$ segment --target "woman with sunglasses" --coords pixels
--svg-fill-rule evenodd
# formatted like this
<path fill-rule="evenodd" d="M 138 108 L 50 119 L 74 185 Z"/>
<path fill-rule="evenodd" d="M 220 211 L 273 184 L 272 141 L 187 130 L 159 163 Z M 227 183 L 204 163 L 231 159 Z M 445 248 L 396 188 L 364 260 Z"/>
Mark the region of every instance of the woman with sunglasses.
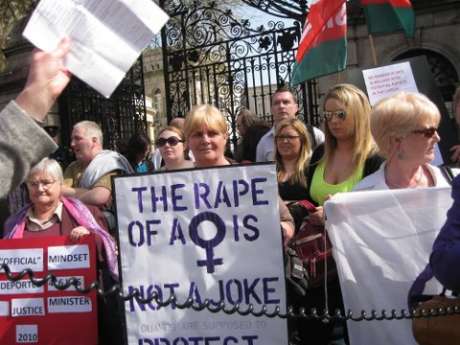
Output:
<path fill-rule="evenodd" d="M 173 170 L 190 168 L 194 167 L 193 162 L 187 159 L 185 140 L 183 131 L 177 127 L 173 126 L 168 126 L 163 129 L 159 132 L 159 136 L 156 142 L 156 146 L 158 147 L 163 160 L 165 164 L 160 170 Z"/>
<path fill-rule="evenodd" d="M 364 179 L 354 189 L 359 190 L 396 189 L 441 186 L 449 186 L 440 169 L 430 164 L 435 155 L 435 146 L 440 140 L 437 130 L 440 120 L 440 114 L 435 104 L 422 94 L 405 92 L 401 92 L 378 102 L 371 113 L 371 130 L 381 153 L 386 159 L 378 171 Z"/>
<path fill-rule="evenodd" d="M 376 148 L 370 132 L 369 117 L 371 108 L 366 95 L 358 88 L 350 84 L 338 84 L 331 88 L 325 96 L 323 108 L 325 139 L 325 143 L 315 149 L 310 162 L 307 181 L 308 187 L 308 193 L 307 198 L 317 206 L 314 212 L 309 214 L 309 222 L 318 225 L 324 224 L 323 203 L 333 195 L 340 192 L 350 192 L 357 183 L 364 177 L 376 171 L 382 162 L 382 158 L 375 154 Z M 300 336 L 304 342 L 310 342 L 314 344 L 329 344 L 336 321 L 325 323 L 319 320 L 307 320 L 299 330 Z M 323 285 L 309 290 L 307 295 L 302 302 L 307 309 L 314 308 L 323 311 L 326 298 Z M 343 310 L 343 304 L 338 279 L 332 279 L 327 282 L 328 310 L 332 311 L 338 308 Z"/>
<path fill-rule="evenodd" d="M 325 124 L 325 144 L 318 147 L 314 152 L 310 163 L 308 180 L 309 190 L 308 199 L 318 205 L 316 212 L 310 216 L 310 221 L 317 224 L 324 224 L 322 204 L 331 196 L 339 192 L 349 192 L 364 177 L 371 174 L 377 170 L 383 161 L 376 153 L 376 148 L 370 132 L 370 119 L 369 115 L 371 110 L 367 96 L 358 88 L 350 84 L 338 84 L 329 90 L 325 97 L 323 109 L 323 113 Z"/>

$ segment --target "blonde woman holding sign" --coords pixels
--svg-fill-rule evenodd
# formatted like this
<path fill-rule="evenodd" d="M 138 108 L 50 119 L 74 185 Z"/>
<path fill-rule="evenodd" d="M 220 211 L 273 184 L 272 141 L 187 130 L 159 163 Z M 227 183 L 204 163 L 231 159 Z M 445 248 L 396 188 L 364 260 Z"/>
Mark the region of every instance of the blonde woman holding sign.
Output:
<path fill-rule="evenodd" d="M 224 117 L 216 107 L 209 105 L 201 105 L 192 109 L 186 118 L 184 130 L 187 145 L 192 152 L 195 159 L 195 166 L 200 168 L 230 165 L 233 163 L 224 155 L 226 145 L 228 138 L 228 126 Z M 283 233 L 284 242 L 287 243 L 292 237 L 294 233 L 294 226 L 292 218 L 287 207 L 280 201 L 280 212 L 281 226 Z"/>

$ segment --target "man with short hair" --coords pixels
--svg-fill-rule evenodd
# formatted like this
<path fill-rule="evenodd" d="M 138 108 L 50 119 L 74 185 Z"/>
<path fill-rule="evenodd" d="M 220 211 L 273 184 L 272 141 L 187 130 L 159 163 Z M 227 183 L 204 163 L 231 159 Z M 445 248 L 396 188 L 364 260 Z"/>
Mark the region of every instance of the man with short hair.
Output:
<path fill-rule="evenodd" d="M 257 146 L 256 153 L 256 162 L 274 161 L 275 146 L 274 139 L 275 128 L 278 123 L 285 119 L 295 118 L 298 111 L 298 105 L 295 96 L 289 88 L 281 87 L 272 95 L 271 110 L 273 118 L 273 126 L 260 140 Z M 312 149 L 324 142 L 324 133 L 316 127 L 309 128 L 309 131 L 312 136 L 312 141 L 314 144 Z"/>
<path fill-rule="evenodd" d="M 69 165 L 65 171 L 64 176 L 64 183 L 66 187 L 63 190 L 65 195 L 75 197 L 88 204 L 97 206 L 103 209 L 109 208 L 112 200 L 111 196 L 111 176 L 115 176 L 120 173 L 133 173 L 131 166 L 125 157 L 115 151 L 107 150 L 103 150 L 103 135 L 99 125 L 92 121 L 82 121 L 74 125 L 71 136 L 71 147 L 77 159 Z"/>

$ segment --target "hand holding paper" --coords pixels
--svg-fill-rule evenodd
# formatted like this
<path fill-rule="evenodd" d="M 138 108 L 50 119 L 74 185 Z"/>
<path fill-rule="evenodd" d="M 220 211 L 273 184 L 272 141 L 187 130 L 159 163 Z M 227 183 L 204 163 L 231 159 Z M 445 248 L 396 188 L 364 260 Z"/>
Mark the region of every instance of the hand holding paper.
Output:
<path fill-rule="evenodd" d="M 110 96 L 141 52 L 151 41 L 153 37 L 167 21 L 168 17 L 154 2 L 147 0 L 42 0 L 38 5 L 24 31 L 23 35 L 36 46 L 45 51 L 49 52 L 54 49 L 63 37 L 69 37 L 72 43 L 66 66 L 71 72 L 94 88 L 106 97 Z"/>

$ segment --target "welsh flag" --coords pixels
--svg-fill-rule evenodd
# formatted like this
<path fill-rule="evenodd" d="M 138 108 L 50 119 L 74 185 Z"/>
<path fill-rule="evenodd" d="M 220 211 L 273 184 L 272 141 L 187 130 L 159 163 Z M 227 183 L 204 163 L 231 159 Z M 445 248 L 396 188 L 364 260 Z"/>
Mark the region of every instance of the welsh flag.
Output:
<path fill-rule="evenodd" d="M 379 33 L 386 33 L 400 30 L 404 30 L 406 37 L 413 37 L 415 32 L 415 15 L 410 0 L 361 0 L 361 3 L 364 8 L 364 11 L 367 18 L 368 30 L 370 34 Z"/>
<path fill-rule="evenodd" d="M 296 55 L 296 60 L 293 70 L 290 84 L 295 85 L 314 78 L 344 70 L 346 66 L 347 50 L 347 42 L 346 35 L 347 31 L 346 8 L 346 0 L 314 0 L 310 2 L 310 8 Z"/>

